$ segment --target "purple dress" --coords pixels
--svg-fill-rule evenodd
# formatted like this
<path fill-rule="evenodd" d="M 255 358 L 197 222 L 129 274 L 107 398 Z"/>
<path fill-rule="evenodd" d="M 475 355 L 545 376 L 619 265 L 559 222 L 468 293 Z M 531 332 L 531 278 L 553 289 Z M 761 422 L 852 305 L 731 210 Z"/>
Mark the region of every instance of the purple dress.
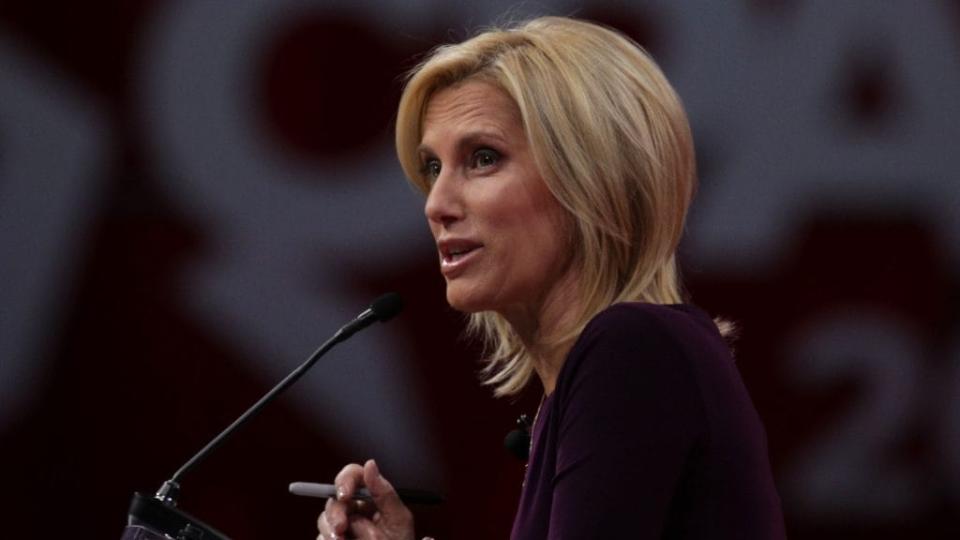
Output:
<path fill-rule="evenodd" d="M 691 305 L 616 304 L 597 315 L 586 327 L 568 355 L 552 394 L 545 398 L 533 429 L 533 445 L 511 538 L 515 540 L 630 539 L 785 539 L 780 501 L 772 479 L 764 430 L 728 349 L 710 317 Z"/>

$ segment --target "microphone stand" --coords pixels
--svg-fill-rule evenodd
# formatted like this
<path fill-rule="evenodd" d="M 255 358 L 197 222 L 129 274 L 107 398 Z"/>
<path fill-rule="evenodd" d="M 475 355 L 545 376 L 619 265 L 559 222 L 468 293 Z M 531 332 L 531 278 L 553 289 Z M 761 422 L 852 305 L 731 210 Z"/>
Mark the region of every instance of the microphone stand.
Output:
<path fill-rule="evenodd" d="M 128 525 L 120 540 L 230 540 L 225 535 L 186 513 L 176 508 L 180 490 L 180 478 L 223 443 L 225 439 L 247 422 L 280 394 L 304 375 L 322 356 L 336 345 L 377 321 L 385 322 L 397 314 L 402 308 L 402 301 L 397 293 L 389 293 L 375 300 L 370 307 L 338 331 L 311 354 L 309 358 L 282 380 L 177 470 L 170 479 L 166 480 L 153 497 L 138 493 L 134 494 L 129 510 Z"/>

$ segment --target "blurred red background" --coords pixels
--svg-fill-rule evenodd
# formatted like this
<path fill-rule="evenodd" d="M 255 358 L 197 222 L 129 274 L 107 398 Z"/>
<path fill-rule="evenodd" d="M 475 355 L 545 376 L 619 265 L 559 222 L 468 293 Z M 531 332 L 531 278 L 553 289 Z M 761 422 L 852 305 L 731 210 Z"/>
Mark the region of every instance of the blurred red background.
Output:
<path fill-rule="evenodd" d="M 152 492 L 190 456 L 379 293 L 397 289 L 409 308 L 388 326 L 376 326 L 330 354 L 303 381 L 184 479 L 181 506 L 235 538 L 314 538 L 319 502 L 289 496 L 285 485 L 294 480 L 329 481 L 344 463 L 375 457 L 396 484 L 442 490 L 448 503 L 418 512 L 418 534 L 460 539 L 508 537 L 523 469 L 501 446 L 517 415 L 536 408 L 537 388 L 517 400 L 495 400 L 477 381 L 479 349 L 462 335 L 463 317 L 447 308 L 418 195 L 405 185 L 391 148 L 392 121 L 404 74 L 433 45 L 463 38 L 479 26 L 534 14 L 572 14 L 610 24 L 633 36 L 656 56 L 686 103 L 696 136 L 702 185 L 682 250 L 686 280 L 694 303 L 738 322 L 737 362 L 765 424 L 791 539 L 955 538 L 960 529 L 960 250 L 960 157 L 960 8 L 956 2 L 828 4 L 794 1 L 541 4 L 534 6 L 276 1 L 238 2 L 93 2 L 56 5 L 11 1 L 0 4 L 0 441 L 5 536 L 119 538 L 133 491 Z"/>

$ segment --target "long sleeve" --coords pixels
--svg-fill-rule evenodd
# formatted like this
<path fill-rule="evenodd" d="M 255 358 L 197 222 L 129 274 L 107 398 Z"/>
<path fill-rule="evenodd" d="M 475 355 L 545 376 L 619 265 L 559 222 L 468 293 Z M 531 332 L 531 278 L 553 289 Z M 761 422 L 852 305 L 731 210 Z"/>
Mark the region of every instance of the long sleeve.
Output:
<path fill-rule="evenodd" d="M 534 428 L 531 456 L 512 536 L 513 540 L 573 540 L 598 538 L 675 539 L 785 539 L 782 515 L 769 464 L 764 430 L 725 343 L 708 316 L 692 306 L 667 306 L 633 303 L 612 306 L 595 317 L 587 326 L 566 358 L 553 393 L 546 399 Z"/>
<path fill-rule="evenodd" d="M 663 330 L 659 320 L 637 310 L 613 311 L 606 313 L 586 330 L 567 374 L 570 387 L 562 389 L 563 397 L 549 534 L 551 540 L 594 538 L 612 538 L 629 530 L 632 538 L 660 538 L 666 524 L 671 501 L 677 493 L 685 468 L 696 449 L 697 441 L 705 436 L 704 413 L 695 377 L 673 336 Z"/>

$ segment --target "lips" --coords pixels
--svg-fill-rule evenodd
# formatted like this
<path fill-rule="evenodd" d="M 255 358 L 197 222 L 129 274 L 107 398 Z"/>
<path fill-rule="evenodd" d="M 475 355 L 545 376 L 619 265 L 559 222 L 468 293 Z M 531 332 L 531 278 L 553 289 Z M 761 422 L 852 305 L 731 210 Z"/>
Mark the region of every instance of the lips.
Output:
<path fill-rule="evenodd" d="M 483 247 L 482 243 L 467 239 L 444 239 L 437 243 L 441 259 L 441 271 L 446 278 L 453 278 L 460 274 L 473 261 L 478 257 Z"/>

